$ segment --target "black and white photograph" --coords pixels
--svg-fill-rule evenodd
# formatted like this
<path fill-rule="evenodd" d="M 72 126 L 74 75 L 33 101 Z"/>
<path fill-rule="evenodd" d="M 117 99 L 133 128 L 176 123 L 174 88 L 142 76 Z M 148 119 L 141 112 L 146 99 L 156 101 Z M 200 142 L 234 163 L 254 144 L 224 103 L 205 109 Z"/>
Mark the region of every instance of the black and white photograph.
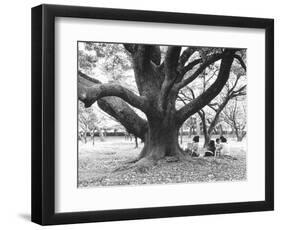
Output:
<path fill-rule="evenodd" d="M 208 222 L 204 221 L 204 230 L 218 214 L 274 211 L 274 19 L 267 18 L 188 13 L 148 10 L 43 4 L 32 8 L 32 127 L 32 180 L 31 192 L 32 210 L 31 220 L 37 224 L 46 225 L 177 217 L 207 215 L 212 215 Z M 228 223 L 232 220 L 223 218 L 220 225 L 241 228 Z"/>
<path fill-rule="evenodd" d="M 223 47 L 183 46 L 173 45 L 114 43 L 98 41 L 77 41 L 77 157 L 78 161 L 77 170 L 77 188 L 88 188 L 100 186 L 116 186 L 188 183 L 202 183 L 219 182 L 230 183 L 247 180 L 247 47 Z"/>

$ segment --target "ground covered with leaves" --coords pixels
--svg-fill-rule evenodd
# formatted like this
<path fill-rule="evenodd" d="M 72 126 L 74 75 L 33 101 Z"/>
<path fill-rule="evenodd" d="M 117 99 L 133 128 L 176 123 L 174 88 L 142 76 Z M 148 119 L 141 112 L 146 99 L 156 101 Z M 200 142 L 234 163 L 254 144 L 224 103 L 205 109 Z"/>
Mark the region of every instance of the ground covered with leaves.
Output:
<path fill-rule="evenodd" d="M 138 148 L 134 148 L 134 142 L 126 140 L 123 137 L 109 138 L 104 142 L 96 141 L 94 147 L 90 141 L 86 144 L 79 142 L 78 173 L 78 187 L 104 186 L 123 185 L 158 184 L 200 182 L 229 181 L 240 181 L 246 179 L 246 160 L 245 143 L 233 141 L 229 142 L 231 156 L 227 157 L 201 157 L 195 158 L 187 157 L 186 160 L 174 162 L 168 158 L 159 161 L 158 164 L 146 171 L 141 172 L 133 168 L 121 170 L 114 170 L 123 166 L 126 161 L 136 158 L 142 147 L 140 144 Z"/>

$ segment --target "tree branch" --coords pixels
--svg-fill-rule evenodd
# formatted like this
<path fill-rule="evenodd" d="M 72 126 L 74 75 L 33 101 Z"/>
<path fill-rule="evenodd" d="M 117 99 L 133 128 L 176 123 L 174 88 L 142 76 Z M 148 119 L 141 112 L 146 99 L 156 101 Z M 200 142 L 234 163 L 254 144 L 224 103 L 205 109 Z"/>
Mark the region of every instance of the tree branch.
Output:
<path fill-rule="evenodd" d="M 133 56 L 133 59 L 136 67 L 144 68 L 150 63 L 152 56 L 152 55 L 154 51 L 154 46 L 152 45 L 139 45 L 138 44 L 137 49 Z"/>
<path fill-rule="evenodd" d="M 155 47 L 154 45 L 152 49 L 151 60 L 152 62 L 157 65 L 160 65 L 161 61 L 161 55 L 160 46 L 155 45 Z"/>
<path fill-rule="evenodd" d="M 219 110 L 215 108 L 212 104 L 208 104 L 209 109 L 210 108 L 215 112 L 217 112 Z"/>
<path fill-rule="evenodd" d="M 137 45 L 133 44 L 123 44 L 124 47 L 129 53 L 134 54 L 135 53 L 137 49 Z"/>
<path fill-rule="evenodd" d="M 225 97 L 225 98 L 222 104 L 220 104 L 213 119 L 210 123 L 208 130 L 208 132 L 210 135 L 217 124 L 219 120 L 220 115 L 223 110 L 227 104 L 228 102 L 231 98 L 229 97 Z"/>
<path fill-rule="evenodd" d="M 197 78 L 203 71 L 206 68 L 210 65 L 221 59 L 223 57 L 223 53 L 219 54 L 214 54 L 210 56 L 212 57 L 207 58 L 207 60 L 203 63 L 200 66 L 191 76 L 185 79 L 184 79 L 176 85 L 177 90 L 179 90 L 187 85 Z"/>
<path fill-rule="evenodd" d="M 244 85 L 242 86 L 238 89 L 237 90 L 233 90 L 230 94 L 231 98 L 234 98 L 240 96 L 245 96 L 246 95 L 246 91 L 245 90 L 247 86 L 248 85 Z"/>
<path fill-rule="evenodd" d="M 189 47 L 185 49 L 182 53 L 179 60 L 179 67 L 180 69 L 184 67 L 185 65 L 185 64 L 194 53 L 197 49 L 196 47 Z"/>
<path fill-rule="evenodd" d="M 191 62 L 185 66 L 180 69 L 180 72 L 176 82 L 178 82 L 182 81 L 183 78 L 188 71 L 192 70 L 194 66 L 195 66 L 202 62 L 202 61 L 201 57 L 200 59 L 197 59 Z"/>
<path fill-rule="evenodd" d="M 164 62 L 165 70 L 169 78 L 174 78 L 175 70 L 176 72 L 177 68 L 179 57 L 181 51 L 181 47 L 179 46 L 169 46 L 166 54 Z"/>
<path fill-rule="evenodd" d="M 131 133 L 135 135 L 141 139 L 144 140 L 148 127 L 147 125 L 147 121 L 142 118 L 138 115 L 136 113 L 129 105 L 120 98 L 116 97 L 105 97 L 103 98 L 98 100 L 98 106 L 105 112 L 113 117 L 119 122 Z M 96 84 L 101 84 L 101 82 L 82 73 L 82 72 L 78 71 L 78 78 L 79 82 L 84 84 L 85 86 L 90 87 Z"/>
<path fill-rule="evenodd" d="M 178 94 L 177 98 L 185 105 L 187 104 L 185 100 L 186 99 L 184 99 L 180 96 Z"/>
<path fill-rule="evenodd" d="M 238 60 L 244 70 L 247 71 L 247 69 L 246 65 L 241 56 L 240 56 L 236 54 L 235 53 L 234 58 Z"/>
<path fill-rule="evenodd" d="M 214 60 L 219 60 L 222 56 L 222 62 L 221 60 L 220 68 L 217 79 L 216 80 L 208 89 L 195 99 L 193 100 L 188 104 L 183 107 L 179 110 L 178 110 L 176 115 L 178 124 L 180 125 L 189 117 L 211 102 L 213 98 L 215 98 L 220 92 L 228 80 L 229 79 L 230 71 L 233 60 L 233 56 L 236 51 L 235 49 L 226 49 L 221 57 L 221 55 L 213 55 L 211 59 L 211 62 L 210 59 L 204 63 L 204 66 L 208 66 L 210 62 L 214 63 L 216 61 Z M 206 69 L 201 67 L 200 67 L 199 69 Z M 184 85 L 186 85 L 186 81 L 184 81 Z"/>
<path fill-rule="evenodd" d="M 98 105 L 102 110 L 108 114 L 113 117 L 124 126 L 129 133 L 133 134 L 138 137 L 142 140 L 144 141 L 145 140 L 145 136 L 148 129 L 148 126 L 147 121 L 142 118 L 138 116 L 132 108 L 128 106 L 128 104 L 121 99 L 117 97 L 107 97 L 100 99 L 97 101 Z"/>
<path fill-rule="evenodd" d="M 159 99 L 159 103 L 158 101 L 160 111 L 164 111 L 166 110 L 167 102 L 167 98 L 170 91 L 178 75 L 177 69 L 179 57 L 181 51 L 181 47 L 179 46 L 170 46 L 167 51 L 164 62 L 164 66 L 165 76 L 164 80 L 162 84 Z"/>
<path fill-rule="evenodd" d="M 230 89 L 228 87 L 228 95 L 230 95 L 233 91 L 237 85 L 238 82 L 241 76 L 240 73 L 238 76 L 237 74 L 235 81 L 233 85 Z"/>
<path fill-rule="evenodd" d="M 146 112 L 147 108 L 147 106 L 145 98 L 137 95 L 131 91 L 125 88 L 120 85 L 111 83 L 99 84 L 94 85 L 90 87 L 88 87 L 82 84 L 83 83 L 78 83 L 78 96 L 79 100 L 83 102 L 85 105 L 85 107 L 90 107 L 94 102 L 103 97 L 112 96 L 116 96 L 121 98 L 128 103 L 144 112 Z"/>

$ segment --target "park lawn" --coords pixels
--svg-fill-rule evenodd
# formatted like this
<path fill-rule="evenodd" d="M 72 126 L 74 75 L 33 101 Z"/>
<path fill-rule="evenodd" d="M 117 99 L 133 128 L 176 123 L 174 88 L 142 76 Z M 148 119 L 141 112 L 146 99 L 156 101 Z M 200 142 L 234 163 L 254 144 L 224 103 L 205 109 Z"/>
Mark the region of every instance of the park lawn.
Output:
<path fill-rule="evenodd" d="M 125 161 L 133 159 L 137 157 L 143 145 L 139 144 L 139 148 L 135 148 L 134 141 L 130 141 L 126 140 L 122 137 L 108 137 L 105 142 L 96 141 L 94 147 L 90 141 L 86 144 L 79 142 L 79 150 L 78 187 L 104 186 L 123 185 L 156 184 L 202 182 L 227 181 L 235 181 L 246 180 L 246 159 L 245 144 L 232 141 L 229 144 L 232 158 L 217 158 L 211 157 L 187 158 L 187 160 L 175 162 L 168 162 L 170 159 L 164 159 L 150 169 L 144 172 L 133 169 L 120 170 L 116 171 L 114 169 L 121 167 Z"/>

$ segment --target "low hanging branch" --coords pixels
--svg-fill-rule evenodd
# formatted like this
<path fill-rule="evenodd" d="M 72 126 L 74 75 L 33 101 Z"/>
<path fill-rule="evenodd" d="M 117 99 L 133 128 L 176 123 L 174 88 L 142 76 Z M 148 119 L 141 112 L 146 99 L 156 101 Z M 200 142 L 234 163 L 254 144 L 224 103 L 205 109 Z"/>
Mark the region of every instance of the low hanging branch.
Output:
<path fill-rule="evenodd" d="M 145 98 L 137 95 L 131 91 L 126 88 L 122 87 L 121 85 L 109 83 L 101 84 L 97 84 L 90 87 L 87 87 L 80 83 L 78 83 L 78 97 L 80 101 L 84 102 L 85 106 L 85 107 L 89 107 L 95 102 L 99 99 L 108 96 L 114 96 L 119 97 L 130 104 L 131 105 L 145 112 L 148 108 L 147 107 Z"/>
<path fill-rule="evenodd" d="M 117 97 L 107 97 L 100 99 L 96 102 L 98 102 L 98 106 L 105 112 L 116 119 L 118 121 L 125 127 L 128 132 L 139 138 L 143 141 L 145 140 L 145 136 L 148 130 L 148 125 L 146 120 L 138 116 L 132 108 L 127 105 L 123 100 Z"/>
<path fill-rule="evenodd" d="M 143 140 L 144 140 L 148 127 L 147 125 L 147 121 L 137 115 L 135 111 L 125 102 L 120 98 L 116 97 L 105 97 L 97 100 L 98 104 L 99 107 L 105 112 L 113 117 L 118 121 L 131 133 Z M 78 74 L 78 81 L 86 87 L 91 87 L 96 84 L 101 84 L 101 82 L 95 79 L 90 77 L 83 73 L 79 71 Z"/>

